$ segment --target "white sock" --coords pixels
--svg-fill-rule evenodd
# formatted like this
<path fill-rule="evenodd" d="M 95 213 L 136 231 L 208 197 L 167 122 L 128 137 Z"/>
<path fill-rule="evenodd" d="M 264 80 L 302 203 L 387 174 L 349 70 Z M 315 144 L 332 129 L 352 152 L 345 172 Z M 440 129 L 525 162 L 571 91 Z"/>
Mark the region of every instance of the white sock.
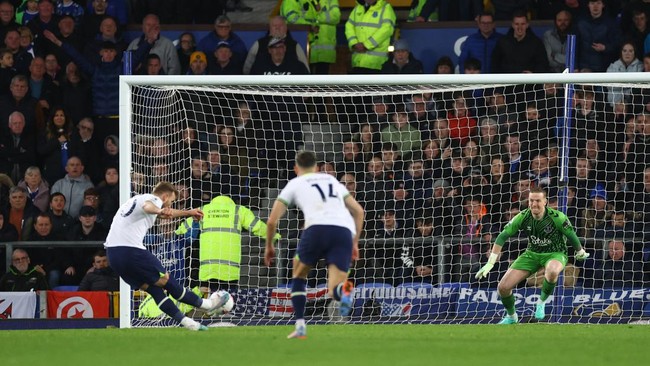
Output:
<path fill-rule="evenodd" d="M 200 306 L 201 309 L 208 310 L 212 308 L 213 306 L 212 300 L 208 299 L 202 299 L 202 302 Z"/>
<path fill-rule="evenodd" d="M 306 326 L 305 325 L 305 320 L 303 319 L 300 319 L 296 320 L 295 327 L 297 328 Z"/>

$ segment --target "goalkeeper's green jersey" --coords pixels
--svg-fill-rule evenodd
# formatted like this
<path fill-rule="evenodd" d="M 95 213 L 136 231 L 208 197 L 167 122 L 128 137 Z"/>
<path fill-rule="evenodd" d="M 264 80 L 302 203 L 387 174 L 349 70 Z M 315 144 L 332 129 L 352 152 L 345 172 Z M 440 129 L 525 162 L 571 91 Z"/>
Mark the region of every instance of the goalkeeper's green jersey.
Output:
<path fill-rule="evenodd" d="M 547 253 L 556 252 L 567 253 L 567 240 L 576 249 L 580 249 L 581 245 L 573 227 L 565 214 L 552 208 L 546 207 L 544 216 L 540 220 L 534 219 L 530 209 L 526 209 L 515 216 L 504 228 L 494 242 L 502 247 L 506 240 L 517 233 L 523 229 L 528 237 L 528 243 L 527 250 L 539 253 Z"/>

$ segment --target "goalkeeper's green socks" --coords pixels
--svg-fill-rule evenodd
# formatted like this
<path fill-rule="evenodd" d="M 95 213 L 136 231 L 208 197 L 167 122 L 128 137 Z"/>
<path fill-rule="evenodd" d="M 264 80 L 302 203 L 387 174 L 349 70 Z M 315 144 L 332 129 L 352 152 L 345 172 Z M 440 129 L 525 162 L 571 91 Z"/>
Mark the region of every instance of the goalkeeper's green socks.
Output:
<path fill-rule="evenodd" d="M 506 310 L 508 315 L 512 315 L 511 316 L 515 314 L 515 298 L 513 294 L 510 295 L 505 297 L 501 297 L 502 304 L 503 304 Z"/>
<path fill-rule="evenodd" d="M 540 297 L 540 301 L 542 302 L 546 302 L 546 301 L 553 293 L 556 283 L 551 283 L 546 280 L 546 278 L 544 278 Z"/>

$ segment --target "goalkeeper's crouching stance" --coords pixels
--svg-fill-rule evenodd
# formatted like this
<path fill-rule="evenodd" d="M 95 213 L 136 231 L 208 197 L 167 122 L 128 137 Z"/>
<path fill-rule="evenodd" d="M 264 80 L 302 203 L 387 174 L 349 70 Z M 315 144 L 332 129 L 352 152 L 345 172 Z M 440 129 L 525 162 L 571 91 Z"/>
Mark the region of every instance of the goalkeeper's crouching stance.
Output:
<path fill-rule="evenodd" d="M 535 318 L 541 321 L 545 316 L 545 304 L 548 298 L 552 295 L 559 276 L 567 264 L 567 239 L 575 250 L 575 259 L 584 260 L 590 256 L 583 248 L 577 236 L 573 227 L 565 214 L 559 211 L 546 207 L 547 201 L 546 193 L 543 189 L 536 187 L 530 190 L 529 201 L 529 207 L 518 214 L 508 223 L 496 239 L 487 263 L 477 272 L 475 278 L 480 279 L 486 277 L 495 264 L 501 252 L 502 246 L 508 238 L 516 234 L 521 230 L 525 230 L 528 237 L 528 245 L 526 249 L 510 266 L 498 285 L 498 292 L 507 314 L 498 324 L 514 324 L 518 322 L 518 318 L 515 308 L 515 299 L 512 292 L 513 288 L 520 282 L 544 267 L 545 271 L 540 300 L 536 305 Z"/>

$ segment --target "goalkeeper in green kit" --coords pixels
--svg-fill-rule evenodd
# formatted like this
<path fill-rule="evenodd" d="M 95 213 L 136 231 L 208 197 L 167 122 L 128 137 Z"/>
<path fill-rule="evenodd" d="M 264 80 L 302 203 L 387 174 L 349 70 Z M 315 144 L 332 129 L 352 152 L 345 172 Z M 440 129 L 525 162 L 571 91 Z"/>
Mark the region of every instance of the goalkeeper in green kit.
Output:
<path fill-rule="evenodd" d="M 520 282 L 538 271 L 541 267 L 545 268 L 544 278 L 540 300 L 536 305 L 535 318 L 541 321 L 545 316 L 545 302 L 552 295 L 560 273 L 567 264 L 567 239 L 576 251 L 575 256 L 576 260 L 584 260 L 590 256 L 582 247 L 573 227 L 564 213 L 551 208 L 546 207 L 547 201 L 546 193 L 543 189 L 537 187 L 530 189 L 529 200 L 529 207 L 518 214 L 508 223 L 496 239 L 487 263 L 477 272 L 475 278 L 480 279 L 485 277 L 497 261 L 503 245 L 508 238 L 523 230 L 528 234 L 528 245 L 526 249 L 510 266 L 498 285 L 498 292 L 507 314 L 498 324 L 517 324 L 518 318 L 515 308 L 515 298 L 511 290 Z"/>

